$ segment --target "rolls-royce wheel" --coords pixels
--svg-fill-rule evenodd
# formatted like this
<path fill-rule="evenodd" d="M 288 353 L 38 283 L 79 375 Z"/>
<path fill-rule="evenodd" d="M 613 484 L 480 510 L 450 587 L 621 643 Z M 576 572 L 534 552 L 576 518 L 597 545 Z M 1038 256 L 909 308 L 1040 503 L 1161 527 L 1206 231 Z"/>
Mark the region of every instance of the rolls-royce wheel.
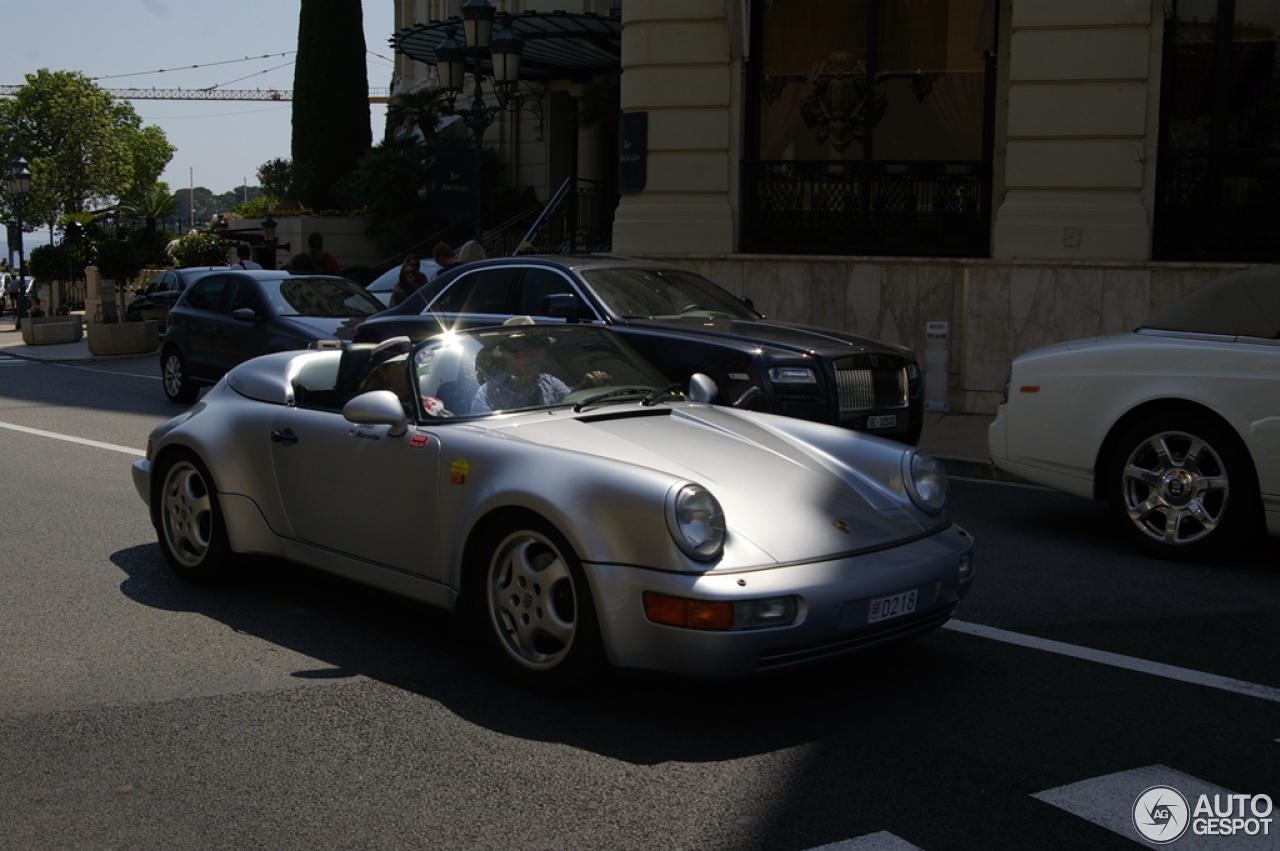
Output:
<path fill-rule="evenodd" d="M 233 573 L 234 555 L 231 551 L 223 517 L 212 479 L 204 465 L 191 454 L 168 454 L 155 474 L 158 488 L 155 494 L 157 532 L 161 549 L 171 569 L 180 579 L 195 584 L 223 581 Z"/>
<path fill-rule="evenodd" d="M 602 664 L 603 655 L 591 593 L 579 560 L 566 541 L 549 523 L 533 515 L 520 515 L 491 529 L 494 545 L 486 548 L 483 558 L 474 565 L 479 581 L 472 584 L 472 596 L 483 637 L 499 667 L 522 685 L 544 691 L 568 691 L 583 683 L 587 676 Z"/>
<path fill-rule="evenodd" d="M 189 403 L 195 400 L 198 392 L 198 388 L 187 374 L 185 359 L 177 347 L 172 345 L 165 349 L 161 362 L 163 387 L 166 395 L 169 400 L 176 403 Z"/>
<path fill-rule="evenodd" d="M 1204 416 L 1190 415 L 1149 417 L 1130 428 L 1117 443 L 1107 475 L 1110 507 L 1134 541 L 1151 555 L 1180 560 L 1197 560 L 1219 554 L 1229 545 L 1237 545 L 1257 531 L 1258 484 L 1248 454 L 1234 434 Z"/>

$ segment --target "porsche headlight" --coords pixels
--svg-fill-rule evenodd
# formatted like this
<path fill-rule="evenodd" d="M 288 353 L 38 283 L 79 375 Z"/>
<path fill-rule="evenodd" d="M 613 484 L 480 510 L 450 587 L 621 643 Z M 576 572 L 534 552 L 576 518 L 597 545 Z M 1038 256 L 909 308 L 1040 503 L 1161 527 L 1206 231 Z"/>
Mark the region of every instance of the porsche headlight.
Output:
<path fill-rule="evenodd" d="M 685 483 L 674 486 L 667 494 L 667 523 L 671 534 L 678 547 L 688 556 L 699 561 L 712 561 L 722 554 L 726 534 L 724 514 L 719 503 L 708 490 L 697 484 Z"/>
<path fill-rule="evenodd" d="M 933 456 L 924 452 L 910 452 L 903 456 L 902 473 L 907 490 L 913 502 L 924 511 L 935 514 L 941 511 L 946 502 L 947 482 L 946 474 L 940 462 Z"/>

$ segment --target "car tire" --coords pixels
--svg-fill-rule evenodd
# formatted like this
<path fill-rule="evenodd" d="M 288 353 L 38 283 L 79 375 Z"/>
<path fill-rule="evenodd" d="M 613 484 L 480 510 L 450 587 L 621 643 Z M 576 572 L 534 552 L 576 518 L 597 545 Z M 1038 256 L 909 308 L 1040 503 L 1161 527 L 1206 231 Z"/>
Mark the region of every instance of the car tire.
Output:
<path fill-rule="evenodd" d="M 153 494 L 154 517 L 161 550 L 171 569 L 181 580 L 194 584 L 206 584 L 225 580 L 234 573 L 235 562 L 213 480 L 205 466 L 192 453 L 180 452 L 167 455 L 154 473 L 155 490 Z"/>
<path fill-rule="evenodd" d="M 1128 428 L 1116 444 L 1106 471 L 1109 506 L 1132 540 L 1150 555 L 1182 561 L 1194 561 L 1212 557 L 1252 539 L 1260 523 L 1260 499 L 1256 475 L 1248 452 L 1233 432 L 1205 416 L 1189 412 L 1148 417 Z"/>
<path fill-rule="evenodd" d="M 521 512 L 479 531 L 486 542 L 471 567 L 469 593 L 475 618 L 491 659 L 503 673 L 525 687 L 546 692 L 569 692 L 581 685 L 602 666 L 604 656 L 591 592 L 579 560 L 563 536 L 542 518 Z"/>
<path fill-rule="evenodd" d="M 190 403 L 197 397 L 198 389 L 188 374 L 186 361 L 181 352 L 176 346 L 170 346 L 164 350 L 161 359 L 162 383 L 166 396 L 171 402 L 180 403 Z"/>

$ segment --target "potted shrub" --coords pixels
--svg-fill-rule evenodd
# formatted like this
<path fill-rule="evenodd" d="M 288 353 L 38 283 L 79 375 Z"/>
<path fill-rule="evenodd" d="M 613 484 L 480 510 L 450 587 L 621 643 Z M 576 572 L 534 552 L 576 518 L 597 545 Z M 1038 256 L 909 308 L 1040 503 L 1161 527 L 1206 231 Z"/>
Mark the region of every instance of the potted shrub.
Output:
<path fill-rule="evenodd" d="M 88 325 L 88 348 L 93 355 L 110 355 L 143 353 L 155 350 L 158 346 L 158 323 L 154 320 L 128 323 L 119 321 L 124 312 L 123 302 L 127 297 L 127 284 L 141 274 L 144 264 L 143 256 L 128 241 L 116 239 L 101 243 L 96 250 L 96 264 L 103 281 L 102 300 L 102 322 Z"/>
<path fill-rule="evenodd" d="M 40 305 L 34 304 L 21 323 L 22 341 L 28 345 L 39 345 L 76 342 L 82 338 L 83 330 L 80 317 L 70 315 L 65 311 L 54 310 L 55 315 L 50 316 Z M 34 287 L 52 295 L 54 282 L 69 280 L 71 276 L 71 254 L 64 245 L 45 245 L 32 250 L 29 267 L 35 283 Z"/>

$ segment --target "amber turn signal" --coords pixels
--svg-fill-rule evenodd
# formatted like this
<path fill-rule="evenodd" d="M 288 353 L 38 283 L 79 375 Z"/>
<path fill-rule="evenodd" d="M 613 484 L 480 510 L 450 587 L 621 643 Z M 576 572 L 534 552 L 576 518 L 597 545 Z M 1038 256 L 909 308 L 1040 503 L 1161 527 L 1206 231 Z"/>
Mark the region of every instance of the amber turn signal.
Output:
<path fill-rule="evenodd" d="M 694 629 L 725 631 L 732 629 L 734 624 L 734 606 L 732 602 L 683 599 L 653 592 L 645 592 L 643 596 L 646 616 L 652 622 Z"/>

